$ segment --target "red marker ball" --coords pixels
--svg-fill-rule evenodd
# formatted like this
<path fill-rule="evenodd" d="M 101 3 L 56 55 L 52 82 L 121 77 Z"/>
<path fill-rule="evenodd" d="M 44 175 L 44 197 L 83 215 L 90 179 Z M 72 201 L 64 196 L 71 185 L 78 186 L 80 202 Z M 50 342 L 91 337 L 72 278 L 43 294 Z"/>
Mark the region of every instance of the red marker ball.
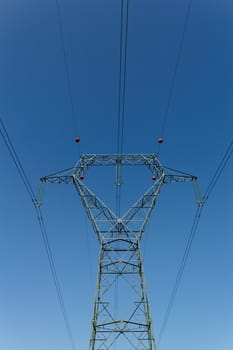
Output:
<path fill-rule="evenodd" d="M 157 142 L 158 140 L 158 143 L 163 143 L 164 142 L 163 138 L 158 138 Z"/>
<path fill-rule="evenodd" d="M 79 137 L 75 137 L 74 141 L 75 139 L 75 142 L 79 143 L 77 142 L 80 142 L 80 138 Z"/>
<path fill-rule="evenodd" d="M 152 180 L 156 180 L 156 176 L 154 174 L 152 177 Z"/>
<path fill-rule="evenodd" d="M 80 180 L 83 180 L 84 178 L 84 176 L 82 175 L 80 175 Z"/>

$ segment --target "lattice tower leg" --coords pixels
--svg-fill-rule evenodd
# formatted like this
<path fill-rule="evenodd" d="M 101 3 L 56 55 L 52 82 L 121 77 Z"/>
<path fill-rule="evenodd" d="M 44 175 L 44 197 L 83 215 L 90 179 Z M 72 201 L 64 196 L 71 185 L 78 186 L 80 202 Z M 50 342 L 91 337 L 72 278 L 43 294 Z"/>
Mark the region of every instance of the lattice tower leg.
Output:
<path fill-rule="evenodd" d="M 128 240 L 119 238 L 101 242 L 97 279 L 96 294 L 95 299 L 89 350 L 105 350 L 115 348 L 123 350 L 129 349 L 144 350 L 155 350 L 155 343 L 152 330 L 152 324 L 146 287 L 139 244 L 138 240 Z M 118 295 L 116 300 L 116 291 Z"/>

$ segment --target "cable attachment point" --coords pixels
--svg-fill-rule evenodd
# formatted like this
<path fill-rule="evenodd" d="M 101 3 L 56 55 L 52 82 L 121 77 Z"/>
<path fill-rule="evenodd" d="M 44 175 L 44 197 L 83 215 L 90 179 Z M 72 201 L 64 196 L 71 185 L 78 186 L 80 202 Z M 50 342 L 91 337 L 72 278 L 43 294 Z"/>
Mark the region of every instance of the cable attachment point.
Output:
<path fill-rule="evenodd" d="M 194 177 L 192 183 L 193 183 L 193 187 L 195 195 L 196 201 L 198 205 L 203 205 L 205 202 L 201 194 L 200 188 L 196 177 Z"/>
<path fill-rule="evenodd" d="M 40 180 L 40 185 L 39 190 L 37 195 L 33 201 L 34 206 L 38 208 L 42 205 L 43 196 L 46 182 L 45 181 L 43 178 L 41 179 Z"/>

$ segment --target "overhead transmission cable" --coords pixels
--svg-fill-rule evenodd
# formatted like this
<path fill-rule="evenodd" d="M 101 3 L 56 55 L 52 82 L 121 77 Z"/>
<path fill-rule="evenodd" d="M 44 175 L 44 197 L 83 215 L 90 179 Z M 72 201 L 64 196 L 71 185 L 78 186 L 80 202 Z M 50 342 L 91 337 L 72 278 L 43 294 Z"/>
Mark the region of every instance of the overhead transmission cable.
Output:
<path fill-rule="evenodd" d="M 70 102 L 72 116 L 74 129 L 74 137 L 78 136 L 77 135 L 78 130 L 77 121 L 75 110 L 74 101 L 73 97 L 71 81 L 69 65 L 68 64 L 68 60 L 66 47 L 65 42 L 64 33 L 61 16 L 61 10 L 59 2 L 59 0 L 55 0 L 56 6 L 57 15 L 59 30 L 63 55 L 64 59 L 65 69 L 66 78 L 67 80 L 68 94 Z"/>
<path fill-rule="evenodd" d="M 118 110 L 117 129 L 117 154 L 121 153 L 120 152 L 120 146 L 121 142 L 120 138 L 121 134 L 121 126 L 122 128 L 121 119 L 121 92 L 122 86 L 121 88 L 122 82 L 122 62 L 123 42 L 123 24 L 124 6 L 124 2 L 125 1 L 121 0 L 120 23 L 120 41 L 119 56 L 120 62 L 119 67 L 118 86 Z"/>
<path fill-rule="evenodd" d="M 174 67 L 169 88 L 167 101 L 162 121 L 161 133 L 161 137 L 165 136 L 164 135 L 167 123 L 168 116 L 171 104 L 172 99 L 174 94 L 174 91 L 175 83 L 180 62 L 183 50 L 185 38 L 186 30 L 187 32 L 187 27 L 190 16 L 191 8 L 192 4 L 192 0 L 189 0 L 188 3 L 186 12 L 185 17 L 183 29 L 182 31 L 181 38 L 179 46 L 175 63 Z"/>
<path fill-rule="evenodd" d="M 121 8 L 120 31 L 120 51 L 119 49 L 120 55 L 119 73 L 118 88 L 118 107 L 117 130 L 117 154 L 120 155 L 123 153 L 124 126 L 125 118 L 125 106 L 126 84 L 127 64 L 128 42 L 128 33 L 129 11 L 129 0 L 126 0 L 126 5 L 124 5 L 124 0 L 121 0 Z M 121 196 L 122 174 L 122 168 L 119 163 L 117 168 L 116 185 L 116 210 L 118 217 L 120 214 Z"/>
<path fill-rule="evenodd" d="M 203 196 L 203 201 L 201 206 L 200 204 L 197 208 L 194 219 L 188 238 L 183 256 L 180 265 L 172 291 L 169 300 L 165 313 L 160 331 L 158 337 L 157 344 L 160 344 L 167 325 L 175 300 L 181 281 L 183 274 L 189 255 L 192 245 L 198 226 L 203 209 L 205 204 L 208 199 L 227 164 L 228 163 L 233 152 L 233 141 L 231 141 L 214 174 L 211 179 Z"/>
<path fill-rule="evenodd" d="M 219 179 L 219 178 L 227 164 L 233 152 L 233 140 L 232 140 L 229 145 L 224 155 L 215 172 L 208 185 L 204 195 L 204 201 L 205 203 L 208 199 L 216 184 Z"/>
<path fill-rule="evenodd" d="M 126 13 L 124 17 L 124 0 L 121 0 L 121 18 L 120 41 L 120 62 L 119 73 L 118 106 L 118 126 L 117 131 L 118 129 L 117 142 L 117 153 L 122 155 L 123 149 L 124 126 L 125 114 L 125 103 L 126 81 L 127 64 L 128 44 L 128 31 L 129 9 L 129 0 L 126 0 Z M 123 31 L 125 26 L 125 32 Z M 125 16 L 125 21 L 123 20 Z"/>
<path fill-rule="evenodd" d="M 120 15 L 120 37 L 119 60 L 119 64 L 118 87 L 118 102 L 117 125 L 117 152 L 118 156 L 123 154 L 123 150 L 124 129 L 125 113 L 125 104 L 126 84 L 127 62 L 128 40 L 128 31 L 129 9 L 129 0 L 121 0 Z M 122 168 L 121 163 L 118 163 L 116 170 L 116 215 L 120 218 L 121 208 L 122 172 Z M 115 300 L 114 302 L 115 314 L 117 318 L 118 300 L 118 277 L 115 282 Z M 120 242 L 117 242 L 118 247 Z"/>
<path fill-rule="evenodd" d="M 60 284 L 57 273 L 47 233 L 42 213 L 36 196 L 33 190 L 30 182 L 27 176 L 17 153 L 1 117 L 0 118 L 0 133 L 7 148 L 20 177 L 29 196 L 35 208 L 40 229 L 49 264 L 50 269 L 53 280 L 55 286 L 58 299 L 66 329 L 71 346 L 72 350 L 76 350 L 74 339 L 71 328 L 63 297 Z"/>

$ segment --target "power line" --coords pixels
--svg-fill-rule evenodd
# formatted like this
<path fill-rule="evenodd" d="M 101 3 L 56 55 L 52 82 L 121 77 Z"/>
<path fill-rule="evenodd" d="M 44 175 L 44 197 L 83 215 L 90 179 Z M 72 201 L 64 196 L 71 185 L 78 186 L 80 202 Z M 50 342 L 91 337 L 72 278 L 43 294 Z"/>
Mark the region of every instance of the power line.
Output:
<path fill-rule="evenodd" d="M 217 168 L 204 194 L 204 201 L 206 202 L 208 199 L 216 184 L 219 179 L 219 178 L 227 164 L 233 152 L 233 141 L 231 141 L 226 151 Z"/>
<path fill-rule="evenodd" d="M 29 181 L 24 170 L 17 154 L 15 151 L 14 145 L 13 144 L 11 140 L 3 122 L 2 118 L 0 116 L 0 133 L 9 152 L 14 163 L 16 167 L 27 192 L 33 203 L 34 203 L 36 197 L 31 186 Z"/>
<path fill-rule="evenodd" d="M 175 64 L 168 93 L 168 97 L 166 106 L 163 118 L 161 131 L 161 135 L 163 138 L 165 130 L 167 122 L 169 112 L 172 99 L 174 94 L 174 90 L 176 78 L 182 54 L 187 27 L 190 15 L 192 3 L 192 0 L 189 0 L 186 12 L 183 29 L 179 46 Z"/>
<path fill-rule="evenodd" d="M 128 30 L 129 12 L 129 0 L 127 0 L 126 11 L 126 27 L 125 38 L 124 57 L 124 66 L 123 79 L 122 104 L 122 119 L 121 124 L 122 124 L 121 128 L 120 143 L 120 153 L 124 152 L 123 151 L 123 145 L 124 129 L 125 111 L 125 105 L 126 87 L 126 82 L 127 64 L 128 45 Z"/>
<path fill-rule="evenodd" d="M 120 62 L 119 65 L 118 88 L 118 110 L 117 133 L 117 154 L 122 154 L 123 150 L 124 127 L 125 111 L 125 100 L 126 84 L 127 62 L 128 40 L 128 30 L 129 8 L 129 0 L 126 0 L 126 6 L 124 6 L 124 0 L 121 0 L 120 17 L 120 41 L 119 58 Z M 120 217 L 121 208 L 122 172 L 122 168 L 121 163 L 117 164 L 116 179 L 116 214 Z M 117 317 L 118 301 L 118 278 L 116 278 L 115 285 L 114 307 L 115 309 L 115 317 Z M 126 10 L 126 16 L 125 13 L 125 8 Z M 123 20 L 125 16 L 125 21 Z M 125 32 L 123 31 L 125 27 Z M 124 38 L 122 37 L 124 33 Z M 117 244 L 119 245 L 119 241 Z M 116 343 L 115 346 L 116 349 Z"/>
<path fill-rule="evenodd" d="M 129 0 L 126 0 L 126 4 L 124 7 L 124 0 L 121 0 L 121 9 L 120 32 L 120 58 L 119 71 L 118 94 L 118 112 L 117 135 L 117 154 L 122 154 L 123 150 L 124 129 L 125 113 L 125 106 L 126 84 L 127 64 L 128 42 L 128 33 L 129 11 Z M 119 163 L 117 168 L 116 185 L 116 209 L 117 215 L 120 215 L 121 196 L 122 174 L 122 169 Z"/>
<path fill-rule="evenodd" d="M 117 153 L 120 153 L 120 148 L 121 122 L 121 94 L 122 74 L 122 61 L 123 41 L 123 22 L 124 6 L 124 2 L 125 1 L 121 0 L 121 7 L 120 26 L 120 52 L 119 56 L 120 60 L 119 68 L 118 85 L 118 114 L 117 133 Z"/>
<path fill-rule="evenodd" d="M 169 319 L 175 300 L 178 290 L 183 274 L 185 268 L 192 244 L 193 240 L 195 236 L 198 225 L 203 208 L 203 206 L 198 206 L 191 229 L 183 256 L 181 262 L 172 291 L 169 300 L 165 313 L 161 328 L 158 337 L 157 342 L 158 346 L 160 345 L 162 338 L 163 335 Z"/>
<path fill-rule="evenodd" d="M 128 34 L 129 12 L 129 0 L 126 0 L 126 4 L 124 7 L 124 0 L 121 0 L 121 9 L 120 32 L 120 57 L 118 85 L 118 111 L 117 134 L 117 153 L 120 154 L 123 152 L 123 143 L 124 129 L 125 109 L 125 105 L 126 83 L 127 63 L 128 45 Z M 125 16 L 125 21 L 124 19 Z"/>
<path fill-rule="evenodd" d="M 27 192 L 35 208 L 40 229 L 49 264 L 50 269 L 55 287 L 58 299 L 65 325 L 68 336 L 70 341 L 72 350 L 76 350 L 73 335 L 71 329 L 70 324 L 65 305 L 57 273 L 47 233 L 46 228 L 41 210 L 38 204 L 36 196 L 33 190 L 29 180 L 27 176 L 17 153 L 9 135 L 3 122 L 2 118 L 0 118 L 0 133 L 7 148 L 9 152 L 15 166 Z"/>
<path fill-rule="evenodd" d="M 64 299 L 61 290 L 60 284 L 58 278 L 51 249 L 48 239 L 48 237 L 45 225 L 40 207 L 38 207 L 37 212 L 37 217 L 40 227 L 43 240 L 49 262 L 51 272 L 57 293 L 58 298 L 64 321 L 67 332 L 71 345 L 72 350 L 76 350 L 76 346 L 75 346 L 73 334 L 71 328 L 70 323 L 67 312 L 64 302 Z"/>
<path fill-rule="evenodd" d="M 161 328 L 158 337 L 157 343 L 160 344 L 168 322 L 175 300 L 180 284 L 183 274 L 189 255 L 191 248 L 198 226 L 203 209 L 205 204 L 213 190 L 222 173 L 230 159 L 233 152 L 233 141 L 231 141 L 215 172 L 208 185 L 203 197 L 203 204 L 198 206 L 190 232 L 186 245 L 184 253 L 181 262 L 171 294 L 169 300 L 165 313 Z"/>
<path fill-rule="evenodd" d="M 64 59 L 65 69 L 67 82 L 68 92 L 70 103 L 72 115 L 73 122 L 74 128 L 74 133 L 75 131 L 74 137 L 78 136 L 77 135 L 77 120 L 76 116 L 75 111 L 73 96 L 71 84 L 70 72 L 68 62 L 66 47 L 65 43 L 63 25 L 62 27 L 61 11 L 60 7 L 59 0 L 55 0 L 57 15 L 59 30 L 62 48 L 63 55 Z"/>

